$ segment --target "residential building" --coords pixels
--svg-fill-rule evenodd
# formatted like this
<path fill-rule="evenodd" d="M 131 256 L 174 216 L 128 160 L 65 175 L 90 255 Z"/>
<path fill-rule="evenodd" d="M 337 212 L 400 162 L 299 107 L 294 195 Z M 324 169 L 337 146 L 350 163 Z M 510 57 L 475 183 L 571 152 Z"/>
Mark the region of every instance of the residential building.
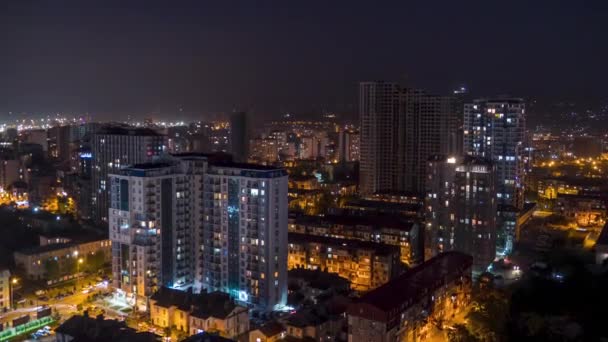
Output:
<path fill-rule="evenodd" d="M 451 151 L 456 149 L 454 136 L 458 129 L 458 112 L 455 108 L 456 99 L 451 96 L 439 96 L 426 93 L 422 90 L 404 88 L 400 95 L 400 116 L 397 124 L 399 129 L 398 134 L 397 166 L 398 174 L 396 186 L 390 190 L 406 191 L 419 194 L 423 193 L 425 188 L 426 162 L 430 156 L 438 154 L 447 154 Z"/>
<path fill-rule="evenodd" d="M 362 214 L 360 215 L 336 215 L 314 216 L 299 215 L 290 219 L 289 231 L 302 234 L 331 237 L 342 239 L 365 241 L 395 246 L 399 248 L 401 262 L 410 265 L 415 265 L 423 261 L 423 241 L 418 220 L 410 220 L 394 215 L 386 215 Z"/>
<path fill-rule="evenodd" d="M 246 112 L 233 112 L 230 116 L 230 150 L 236 162 L 247 162 L 249 155 L 249 145 L 251 125 L 250 121 L 251 119 Z"/>
<path fill-rule="evenodd" d="M 55 329 L 56 336 L 55 341 L 60 342 L 80 341 L 101 342 L 111 341 L 118 342 L 155 342 L 160 340 L 160 336 L 147 332 L 138 332 L 135 329 L 128 327 L 124 321 L 110 320 L 104 319 L 102 315 L 94 318 L 84 315 L 76 315 L 72 316 Z"/>
<path fill-rule="evenodd" d="M 32 130 L 27 130 L 25 133 L 25 141 L 29 143 L 40 145 L 45 153 L 48 151 L 48 135 L 46 130 L 42 129 L 30 129 Z"/>
<path fill-rule="evenodd" d="M 347 321 L 345 313 L 352 299 L 338 295 L 329 298 L 312 306 L 306 307 L 287 317 L 285 321 L 287 340 L 294 339 L 297 341 L 305 340 L 326 341 L 342 341 L 346 340 Z"/>
<path fill-rule="evenodd" d="M 341 277 L 335 273 L 325 272 L 319 269 L 314 270 L 303 268 L 293 268 L 288 273 L 290 294 L 296 294 L 297 298 L 300 299 L 300 303 L 293 303 L 297 309 L 297 305 L 309 301 L 316 304 L 321 298 L 325 298 L 340 294 L 349 294 L 351 286 L 349 280 Z"/>
<path fill-rule="evenodd" d="M 408 341 L 418 341 L 427 330 L 435 328 L 435 322 L 451 318 L 453 314 L 461 313 L 469 303 L 472 284 L 472 271 L 473 261 L 471 256 L 458 252 L 445 252 L 410 270 L 388 283 L 366 294 L 349 306 L 347 311 L 348 319 L 348 342 L 365 341 L 377 342 Z"/>
<path fill-rule="evenodd" d="M 57 282 L 58 278 L 73 277 L 79 272 L 80 265 L 86 265 L 88 259 L 95 255 L 102 255 L 104 261 L 109 261 L 111 254 L 111 241 L 107 239 L 93 239 L 93 240 L 61 242 L 59 243 L 44 243 L 36 247 L 20 250 L 13 253 L 15 264 L 19 267 L 23 269 L 24 273 L 29 279 L 38 280 L 46 280 L 52 283 Z"/>
<path fill-rule="evenodd" d="M 0 270 L 0 310 L 6 310 L 11 309 L 13 305 L 12 303 L 11 272 L 7 269 L 3 269 L 5 270 Z"/>
<path fill-rule="evenodd" d="M 271 321 L 249 332 L 249 342 L 275 342 L 282 341 L 286 334 L 286 329 L 282 324 L 275 321 Z"/>
<path fill-rule="evenodd" d="M 250 164 L 233 163 L 223 155 L 180 154 L 156 163 L 141 164 L 126 168 L 111 177 L 110 237 L 114 243 L 113 252 L 114 286 L 123 290 L 142 304 L 161 286 L 185 288 L 193 285 L 196 290 L 220 291 L 228 293 L 237 300 L 265 309 L 272 310 L 285 304 L 287 293 L 287 175 L 284 169 Z"/>
<path fill-rule="evenodd" d="M 466 154 L 486 158 L 494 163 L 496 170 L 496 193 L 498 205 L 509 210 L 502 210 L 507 215 L 499 217 L 499 224 L 497 254 L 508 254 L 512 249 L 516 223 L 512 218 L 517 216 L 517 211 L 523 207 L 524 178 L 524 161 L 525 153 L 524 149 L 525 129 L 525 104 L 523 99 L 517 98 L 498 98 L 494 99 L 478 99 L 464 105 L 464 148 Z"/>
<path fill-rule="evenodd" d="M 360 135 L 358 131 L 345 129 L 341 128 L 339 132 L 338 145 L 338 151 L 339 161 L 343 162 L 347 162 L 358 161 L 360 158 Z"/>
<path fill-rule="evenodd" d="M 57 126 L 53 127 L 48 130 L 48 155 L 56 161 L 61 163 L 65 163 L 69 162 L 71 153 L 71 149 L 76 147 L 70 143 L 72 143 L 71 137 L 72 139 L 72 127 L 68 125 L 64 126 Z"/>
<path fill-rule="evenodd" d="M 202 332 L 208 332 L 228 338 L 235 338 L 249 331 L 249 319 L 248 308 L 237 304 L 227 293 L 217 292 L 208 293 L 204 291 L 199 294 L 193 294 L 191 289 L 184 291 L 165 287 L 161 287 L 155 294 L 150 297 L 150 319 L 153 324 L 164 328 L 173 327 L 190 335 L 195 335 Z"/>
<path fill-rule="evenodd" d="M 495 194 L 495 171 L 491 162 L 482 158 L 469 156 L 462 158 L 435 156 L 428 161 L 426 208 L 425 214 L 426 218 L 426 259 L 443 252 L 454 250 L 474 256 L 474 270 L 483 271 L 491 264 L 496 254 L 496 216 L 497 208 Z"/>
<path fill-rule="evenodd" d="M 145 303 L 145 298 L 156 292 L 158 286 L 186 287 L 193 284 L 195 275 L 195 246 L 193 218 L 197 203 L 201 201 L 194 198 L 197 193 L 194 182 L 197 174 L 202 174 L 206 165 L 206 159 L 191 161 L 187 160 L 171 163 L 162 162 L 133 165 L 125 168 L 110 176 L 111 198 L 109 228 L 110 238 L 113 242 L 113 285 Z"/>
<path fill-rule="evenodd" d="M 285 169 L 249 164 L 227 163 L 214 163 L 205 171 L 203 183 L 203 228 L 199 233 L 202 254 L 199 274 L 202 288 L 230 293 L 233 297 L 256 306 L 270 310 L 285 305 L 287 293 L 287 252 L 288 178 Z"/>
<path fill-rule="evenodd" d="M 23 165 L 20 159 L 0 159 L 0 186 L 4 191 L 8 191 L 12 185 L 16 182 L 23 180 Z"/>
<path fill-rule="evenodd" d="M 399 247 L 366 241 L 344 239 L 296 233 L 289 233 L 289 250 L 288 269 L 303 268 L 315 270 L 319 269 L 332 273 L 336 273 L 340 276 L 349 280 L 353 290 L 365 292 L 385 284 L 400 273 L 402 269 L 399 259 Z"/>
<path fill-rule="evenodd" d="M 205 332 L 200 332 L 199 334 L 193 335 L 182 340 L 179 342 L 237 342 L 237 340 L 226 338 L 216 334 Z"/>
<path fill-rule="evenodd" d="M 92 163 L 92 170 L 91 174 L 93 195 L 92 200 L 93 220 L 107 223 L 108 218 L 109 198 L 109 181 L 108 176 L 127 166 L 151 161 L 165 152 L 166 146 L 166 138 L 150 129 L 139 128 L 107 127 L 94 133 L 91 141 Z"/>
<path fill-rule="evenodd" d="M 277 162 L 279 159 L 279 142 L 272 138 L 257 138 L 251 140 L 250 144 L 250 148 L 249 161 L 255 163 L 266 165 L 270 165 Z"/>
<path fill-rule="evenodd" d="M 457 99 L 452 96 L 439 96 L 428 94 L 422 90 L 410 88 L 401 88 L 396 83 L 384 82 L 361 82 L 360 86 L 359 103 L 360 125 L 360 192 L 365 195 L 388 191 L 405 191 L 417 193 L 424 192 L 426 161 L 431 155 L 448 153 L 457 149 L 455 136 L 458 130 L 458 121 Z"/>
<path fill-rule="evenodd" d="M 394 160 L 397 155 L 397 144 L 399 108 L 399 85 L 391 82 L 361 82 L 359 89 L 360 150 L 359 191 L 363 194 L 371 194 L 385 190 L 393 189 L 396 182 L 397 165 Z"/>

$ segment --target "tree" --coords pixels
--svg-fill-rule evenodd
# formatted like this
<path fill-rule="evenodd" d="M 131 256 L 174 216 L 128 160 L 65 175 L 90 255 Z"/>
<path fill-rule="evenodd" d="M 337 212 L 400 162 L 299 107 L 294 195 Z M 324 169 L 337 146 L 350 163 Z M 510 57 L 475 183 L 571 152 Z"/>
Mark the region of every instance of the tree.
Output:
<path fill-rule="evenodd" d="M 485 341 L 500 341 L 505 339 L 506 329 L 506 325 L 508 321 L 509 302 L 505 294 L 497 290 L 492 289 L 488 289 L 477 294 L 473 300 L 470 312 L 467 314 L 468 326 L 469 331 L 478 338 Z"/>
<path fill-rule="evenodd" d="M 448 333 L 448 341 L 451 342 L 475 342 L 479 341 L 474 335 L 470 333 L 466 326 L 462 324 L 457 324 L 454 326 L 454 330 L 450 330 Z"/>

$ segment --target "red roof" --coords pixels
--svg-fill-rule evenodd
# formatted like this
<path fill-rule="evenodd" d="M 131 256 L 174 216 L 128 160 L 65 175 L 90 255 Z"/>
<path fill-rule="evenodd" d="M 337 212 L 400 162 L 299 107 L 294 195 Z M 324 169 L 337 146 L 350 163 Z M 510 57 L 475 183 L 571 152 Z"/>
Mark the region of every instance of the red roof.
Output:
<path fill-rule="evenodd" d="M 426 294 L 464 275 L 470 275 L 463 272 L 470 272 L 473 262 L 473 258 L 466 254 L 458 252 L 447 252 L 439 255 L 410 270 L 380 287 L 366 294 L 348 308 L 348 314 L 378 321 L 388 321 L 390 312 L 394 315 L 404 311 L 416 303 Z"/>

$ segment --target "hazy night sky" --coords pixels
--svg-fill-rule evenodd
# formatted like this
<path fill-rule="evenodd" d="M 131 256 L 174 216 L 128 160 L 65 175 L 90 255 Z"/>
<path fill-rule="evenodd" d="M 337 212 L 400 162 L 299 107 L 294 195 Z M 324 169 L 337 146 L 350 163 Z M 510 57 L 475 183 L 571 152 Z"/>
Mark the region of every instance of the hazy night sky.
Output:
<path fill-rule="evenodd" d="M 516 1 L 244 1 L 129 1 L 60 1 L 3 0 L 0 4 L 0 119 L 5 119 L 8 111 L 95 113 L 99 119 L 126 113 L 139 114 L 158 113 L 171 118 L 181 105 L 186 113 L 225 112 L 237 108 L 248 109 L 265 118 L 283 112 L 309 113 L 324 110 L 356 113 L 357 81 L 385 79 L 407 81 L 412 85 L 443 93 L 462 83 L 467 84 L 475 96 L 501 93 L 552 100 L 592 101 L 605 98 L 608 88 L 608 1 L 546 1 L 538 0 Z"/>

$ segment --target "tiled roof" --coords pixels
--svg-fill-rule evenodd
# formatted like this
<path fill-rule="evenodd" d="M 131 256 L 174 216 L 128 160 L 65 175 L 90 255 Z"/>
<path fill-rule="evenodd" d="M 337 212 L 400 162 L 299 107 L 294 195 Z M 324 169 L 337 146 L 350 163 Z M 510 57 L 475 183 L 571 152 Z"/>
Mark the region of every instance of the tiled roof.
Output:
<path fill-rule="evenodd" d="M 368 293 L 349 308 L 349 313 L 356 316 L 360 314 L 358 309 L 361 305 L 374 307 L 378 310 L 387 314 L 392 311 L 403 311 L 402 304 L 407 303 L 414 304 L 425 294 L 444 284 L 452 281 L 461 276 L 464 271 L 472 266 L 473 258 L 466 254 L 458 252 L 447 252 L 439 255 L 408 271 L 396 278 Z"/>

